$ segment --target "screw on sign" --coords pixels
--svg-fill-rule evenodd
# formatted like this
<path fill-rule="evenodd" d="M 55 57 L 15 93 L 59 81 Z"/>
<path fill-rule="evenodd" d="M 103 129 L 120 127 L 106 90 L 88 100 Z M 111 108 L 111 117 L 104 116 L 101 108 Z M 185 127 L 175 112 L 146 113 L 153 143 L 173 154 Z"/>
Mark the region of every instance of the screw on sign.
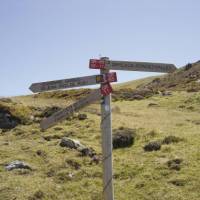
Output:
<path fill-rule="evenodd" d="M 101 90 L 101 94 L 104 96 L 106 96 L 110 94 L 111 92 L 112 94 L 112 90 L 113 91 L 111 86 L 110 83 L 104 83 L 103 85 L 102 83 Z"/>
<path fill-rule="evenodd" d="M 94 59 L 90 59 L 89 68 L 94 69 L 104 69 L 105 67 L 105 61 L 103 60 Z"/>

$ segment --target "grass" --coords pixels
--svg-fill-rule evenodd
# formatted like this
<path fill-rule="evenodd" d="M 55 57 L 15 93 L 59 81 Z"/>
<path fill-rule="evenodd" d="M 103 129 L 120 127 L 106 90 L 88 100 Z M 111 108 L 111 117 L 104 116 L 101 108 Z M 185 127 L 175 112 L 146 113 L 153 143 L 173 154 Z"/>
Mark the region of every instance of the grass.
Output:
<path fill-rule="evenodd" d="M 122 126 L 128 128 L 136 129 L 136 136 L 135 143 L 131 148 L 113 150 L 114 181 L 115 200 L 147 200 L 151 199 L 158 200 L 170 200 L 174 199 L 179 200 L 195 200 L 200 199 L 200 173 L 199 169 L 200 163 L 200 149 L 199 145 L 200 137 L 200 125 L 194 122 L 200 121 L 199 101 L 200 93 L 188 93 L 183 91 L 181 92 L 173 92 L 173 95 L 165 97 L 158 95 L 139 101 L 118 101 L 112 103 L 113 111 L 113 130 Z M 14 129 L 0 134 L 0 200 L 8 200 L 12 199 L 27 200 L 62 200 L 66 199 L 75 200 L 98 200 L 102 199 L 102 168 L 101 164 L 91 164 L 91 159 L 88 157 L 81 157 L 77 151 L 59 147 L 60 137 L 65 136 L 80 140 L 81 143 L 93 148 L 99 154 L 101 154 L 101 142 L 100 121 L 100 108 L 99 104 L 94 104 L 80 111 L 87 114 L 88 119 L 80 121 L 76 118 L 69 121 L 65 121 L 50 129 L 44 132 L 40 131 L 38 122 L 27 125 L 20 125 Z M 50 99 L 41 97 L 35 99 L 31 96 L 26 97 L 15 97 L 12 101 L 23 102 L 22 106 L 45 107 L 59 103 L 63 107 L 68 100 L 54 98 Z M 162 140 L 167 136 L 175 136 L 183 139 L 177 143 L 163 144 L 160 151 L 152 152 L 145 152 L 143 149 L 144 145 L 151 141 Z M 21 160 L 31 164 L 33 171 L 19 170 L 9 172 L 5 170 L 4 165 L 14 160 Z M 182 159 L 181 168 L 179 171 L 173 170 L 168 167 L 167 162 L 177 158 Z M 68 163 L 77 162 L 81 167 L 77 170 Z M 150 102 L 160 105 L 155 107 L 149 107 Z M 45 140 L 45 136 L 54 136 L 49 141 Z M 132 87 L 130 82 L 127 87 Z M 192 106 L 194 109 L 187 109 Z M 35 103 L 38 101 L 42 104 Z"/>

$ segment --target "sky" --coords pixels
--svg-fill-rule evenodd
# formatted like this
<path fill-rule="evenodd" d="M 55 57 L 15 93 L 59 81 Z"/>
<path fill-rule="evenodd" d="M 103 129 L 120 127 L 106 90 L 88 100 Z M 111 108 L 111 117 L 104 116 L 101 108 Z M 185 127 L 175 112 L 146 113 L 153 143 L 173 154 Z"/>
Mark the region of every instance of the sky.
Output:
<path fill-rule="evenodd" d="M 107 56 L 112 60 L 118 60 L 172 63 L 180 67 L 190 62 L 194 62 L 200 60 L 200 28 L 199 24 L 200 14 L 200 0 L 87 0 L 0 0 L 0 96 L 11 96 L 31 94 L 28 88 L 32 83 L 53 80 L 69 78 L 98 74 L 99 70 L 92 70 L 88 68 L 89 59 L 103 56 Z M 119 82 L 123 82 L 149 76 L 156 75 L 156 73 L 138 72 L 127 72 L 117 71 Z"/>

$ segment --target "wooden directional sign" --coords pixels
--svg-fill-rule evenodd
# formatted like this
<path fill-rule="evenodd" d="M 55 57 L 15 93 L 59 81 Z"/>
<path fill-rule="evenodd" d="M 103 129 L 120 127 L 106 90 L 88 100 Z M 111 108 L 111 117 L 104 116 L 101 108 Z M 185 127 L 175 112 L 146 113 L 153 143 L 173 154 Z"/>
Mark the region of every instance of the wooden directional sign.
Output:
<path fill-rule="evenodd" d="M 111 74 L 106 74 L 105 77 L 102 75 L 97 75 L 81 77 L 68 79 L 59 80 L 46 82 L 36 83 L 32 84 L 29 89 L 34 93 L 47 91 L 54 90 L 70 88 L 78 87 L 82 86 L 93 85 L 108 81 L 111 82 L 117 82 L 116 73 L 109 73 Z"/>
<path fill-rule="evenodd" d="M 91 76 L 88 76 L 75 78 L 59 80 L 46 82 L 36 83 L 32 84 L 29 89 L 33 92 L 35 93 L 38 92 L 42 92 L 46 91 L 62 89 L 69 88 L 84 86 L 90 85 L 94 85 L 101 82 L 101 75 L 95 75 Z"/>
<path fill-rule="evenodd" d="M 41 127 L 43 130 L 47 129 L 52 126 L 73 115 L 74 112 L 77 111 L 95 101 L 100 100 L 101 96 L 101 94 L 100 89 L 95 89 L 97 90 L 92 91 L 89 95 L 83 98 L 77 102 L 76 102 L 62 110 L 57 112 L 48 118 L 44 119 L 41 123 Z"/>
<path fill-rule="evenodd" d="M 92 69 L 103 69 L 101 68 L 112 70 L 116 70 L 135 71 L 139 71 L 152 72 L 169 73 L 175 71 L 176 69 L 175 65 L 171 64 L 161 63 L 157 63 L 141 62 L 137 62 L 121 61 L 117 61 L 107 60 L 101 61 L 105 63 L 98 64 L 98 60 L 92 59 L 90 61 L 90 66 L 88 66 Z"/>

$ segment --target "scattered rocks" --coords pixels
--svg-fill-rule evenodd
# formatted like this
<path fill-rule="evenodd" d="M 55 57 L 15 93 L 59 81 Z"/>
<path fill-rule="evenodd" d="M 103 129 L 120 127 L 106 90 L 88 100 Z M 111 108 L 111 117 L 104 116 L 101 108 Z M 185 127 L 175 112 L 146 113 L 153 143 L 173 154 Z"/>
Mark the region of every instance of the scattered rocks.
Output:
<path fill-rule="evenodd" d="M 133 145 L 134 144 L 135 136 L 135 130 L 127 128 L 126 128 L 120 127 L 122 128 L 112 131 L 114 132 L 113 137 L 113 147 L 114 149 L 121 148 L 129 147 Z"/>
<path fill-rule="evenodd" d="M 87 119 L 87 115 L 85 114 L 78 114 L 77 118 L 80 120 L 84 120 Z"/>
<path fill-rule="evenodd" d="M 26 163 L 21 161 L 15 160 L 17 161 L 14 161 L 10 163 L 7 165 L 6 164 L 6 168 L 5 166 L 6 170 L 11 171 L 15 169 L 27 169 L 32 170 L 30 166 Z"/>
<path fill-rule="evenodd" d="M 153 151 L 157 151 L 161 149 L 161 142 L 157 141 L 152 141 L 154 142 L 151 142 L 145 145 L 144 148 L 145 151 L 149 152 Z"/>
<path fill-rule="evenodd" d="M 95 151 L 91 148 L 89 148 L 81 144 L 80 141 L 65 137 L 63 137 L 60 143 L 61 148 L 62 147 L 66 147 L 71 149 L 75 149 L 79 151 L 80 152 L 82 156 L 88 156 L 92 158 L 95 154 L 96 155 Z"/>
<path fill-rule="evenodd" d="M 90 164 L 95 163 L 95 164 L 99 164 L 101 160 L 101 157 L 96 155 L 95 154 L 92 158 L 91 162 L 90 163 Z"/>
<path fill-rule="evenodd" d="M 148 107 L 157 107 L 160 106 L 156 103 L 150 103 L 149 102 Z"/>
<path fill-rule="evenodd" d="M 96 155 L 95 151 L 94 150 L 94 149 L 86 147 L 83 148 L 79 149 L 81 148 L 78 149 L 82 156 L 88 156 L 92 158 L 92 157 Z"/>
<path fill-rule="evenodd" d="M 79 170 L 81 167 L 81 163 L 80 165 L 77 161 L 70 159 L 65 161 L 67 162 L 66 163 L 70 166 L 76 170 Z"/>
<path fill-rule="evenodd" d="M 179 171 L 181 168 L 181 163 L 184 161 L 181 159 L 172 159 L 174 160 L 169 160 L 167 163 L 167 164 L 169 168 L 169 169 L 174 170 L 175 170 Z"/>
<path fill-rule="evenodd" d="M 63 137 L 60 143 L 61 148 L 62 147 L 65 147 L 73 149 L 84 148 L 84 147 L 78 140 L 70 139 L 72 138 Z"/>
<path fill-rule="evenodd" d="M 0 108 L 0 128 L 3 129 L 12 129 L 16 127 L 20 122 L 20 119 L 17 118 L 13 116 L 12 115 L 9 111 L 3 108 Z"/>
<path fill-rule="evenodd" d="M 170 135 L 170 136 L 165 137 L 162 142 L 162 144 L 166 144 L 177 143 L 181 141 L 183 141 L 183 139 L 175 136 Z"/>
<path fill-rule="evenodd" d="M 131 89 L 122 89 L 114 92 L 113 96 L 113 100 L 115 101 L 120 100 L 131 100 L 129 101 L 136 100 L 141 100 L 145 98 L 147 98 L 153 95 L 154 93 L 154 91 L 149 88 L 145 87 L 146 88 L 139 88 L 135 90 Z"/>

